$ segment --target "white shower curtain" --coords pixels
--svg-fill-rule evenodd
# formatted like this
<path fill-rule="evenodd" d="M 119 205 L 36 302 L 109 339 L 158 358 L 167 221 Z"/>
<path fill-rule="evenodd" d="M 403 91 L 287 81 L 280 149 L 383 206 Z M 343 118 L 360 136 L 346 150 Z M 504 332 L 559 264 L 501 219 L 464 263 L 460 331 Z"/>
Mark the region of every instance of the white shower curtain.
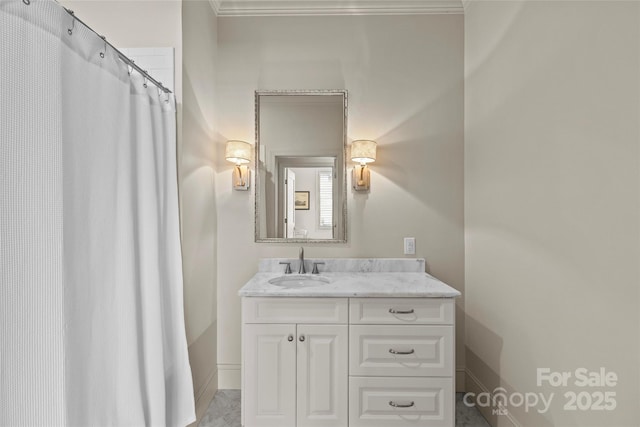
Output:
<path fill-rule="evenodd" d="M 56 3 L 49 0 L 0 0 L 0 426 L 184 426 L 195 421 L 192 383 L 185 336 L 177 190 L 175 100 L 132 72 L 100 38 L 74 20 Z"/>

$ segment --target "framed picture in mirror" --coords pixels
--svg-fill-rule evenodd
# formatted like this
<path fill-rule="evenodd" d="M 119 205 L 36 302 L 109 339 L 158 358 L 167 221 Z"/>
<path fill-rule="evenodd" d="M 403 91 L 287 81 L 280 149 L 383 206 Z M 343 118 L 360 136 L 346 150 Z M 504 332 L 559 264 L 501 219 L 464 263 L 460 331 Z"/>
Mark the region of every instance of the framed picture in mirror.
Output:
<path fill-rule="evenodd" d="M 308 210 L 310 209 L 309 204 L 310 192 L 308 191 L 295 191 L 295 210 Z"/>

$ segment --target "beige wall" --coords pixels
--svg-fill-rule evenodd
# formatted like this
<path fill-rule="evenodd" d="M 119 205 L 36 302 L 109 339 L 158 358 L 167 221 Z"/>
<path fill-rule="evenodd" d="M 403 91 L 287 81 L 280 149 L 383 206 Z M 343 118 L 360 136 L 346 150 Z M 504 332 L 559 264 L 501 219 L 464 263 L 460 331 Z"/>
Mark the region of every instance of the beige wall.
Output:
<path fill-rule="evenodd" d="M 636 2 L 474 2 L 465 10 L 465 160 L 466 334 L 469 389 L 504 387 L 509 391 L 556 393 L 549 413 L 541 414 L 509 407 L 512 416 L 525 426 L 637 426 L 640 419 L 638 382 L 639 378 L 639 183 L 640 5 Z M 606 390 L 617 392 L 617 408 L 613 411 L 563 411 L 566 391 L 599 391 L 573 386 L 554 388 L 536 386 L 536 368 L 549 368 L 554 371 L 571 371 L 583 367 L 593 371 L 603 367 L 619 376 L 618 386 Z M 507 416 L 492 417 L 493 425 L 511 425 Z"/>
<path fill-rule="evenodd" d="M 372 166 L 372 190 L 367 194 L 348 193 L 348 244 L 307 245 L 306 257 L 403 257 L 402 237 L 416 236 L 417 256 L 426 258 L 430 273 L 464 292 L 463 187 L 463 17 L 459 15 L 433 15 L 429 16 L 383 16 L 218 18 L 218 57 L 216 108 L 220 134 L 216 144 L 216 182 L 218 233 L 218 358 L 221 388 L 239 387 L 241 353 L 240 338 L 240 299 L 236 293 L 256 271 L 259 257 L 296 257 L 298 244 L 254 244 L 254 192 L 231 191 L 232 166 L 221 157 L 226 139 L 254 140 L 254 89 L 347 89 L 349 93 L 348 138 L 353 139 L 373 139 L 379 142 L 378 160 Z M 464 365 L 462 350 L 464 325 L 460 321 L 458 331 L 458 365 Z"/>
<path fill-rule="evenodd" d="M 196 407 L 199 419 L 206 409 L 217 387 L 217 370 L 216 355 L 217 333 L 216 287 L 217 231 L 215 181 L 216 153 L 214 149 L 216 118 L 214 110 L 217 34 L 217 19 L 208 1 L 184 1 L 182 9 L 183 33 L 183 123 L 180 178 L 181 182 L 183 253 L 183 263 L 185 286 L 185 315 L 187 323 L 187 337 L 196 398 Z"/>

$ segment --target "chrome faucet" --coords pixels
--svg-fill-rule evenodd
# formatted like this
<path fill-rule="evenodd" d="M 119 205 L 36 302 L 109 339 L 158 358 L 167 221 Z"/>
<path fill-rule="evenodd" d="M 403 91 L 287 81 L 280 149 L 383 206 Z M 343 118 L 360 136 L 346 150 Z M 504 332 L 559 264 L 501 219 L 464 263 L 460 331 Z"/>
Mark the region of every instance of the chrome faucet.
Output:
<path fill-rule="evenodd" d="M 300 247 L 299 256 L 299 267 L 298 274 L 306 274 L 306 272 L 304 264 L 304 251 L 303 247 Z"/>

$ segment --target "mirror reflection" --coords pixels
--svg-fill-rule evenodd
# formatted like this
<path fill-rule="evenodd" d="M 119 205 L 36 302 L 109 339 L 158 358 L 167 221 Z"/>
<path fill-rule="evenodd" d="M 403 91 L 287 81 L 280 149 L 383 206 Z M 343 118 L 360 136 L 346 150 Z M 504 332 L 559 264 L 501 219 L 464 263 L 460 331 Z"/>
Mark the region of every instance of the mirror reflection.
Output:
<path fill-rule="evenodd" d="M 256 98 L 256 242 L 291 241 L 346 242 L 345 218 L 346 214 L 345 201 L 346 193 L 344 151 L 346 135 L 346 91 L 257 91 Z"/>

